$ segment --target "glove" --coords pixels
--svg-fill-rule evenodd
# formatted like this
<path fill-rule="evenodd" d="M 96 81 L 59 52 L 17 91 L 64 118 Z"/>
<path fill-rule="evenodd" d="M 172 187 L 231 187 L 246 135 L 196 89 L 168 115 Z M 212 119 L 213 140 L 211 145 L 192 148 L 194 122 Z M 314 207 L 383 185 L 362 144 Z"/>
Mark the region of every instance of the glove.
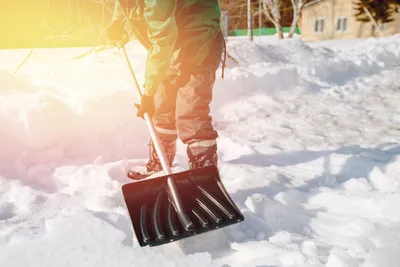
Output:
<path fill-rule="evenodd" d="M 123 46 L 128 42 L 129 38 L 127 31 L 125 30 L 125 26 L 123 21 L 121 20 L 116 20 L 112 22 L 111 23 L 106 30 L 106 34 L 107 38 L 111 45 L 119 45 Z"/>
<path fill-rule="evenodd" d="M 137 113 L 137 117 L 140 117 L 144 119 L 144 113 L 148 113 L 148 114 L 151 118 L 154 112 L 154 97 L 143 94 L 140 105 L 136 104 L 134 105 L 136 106 L 138 110 Z"/>

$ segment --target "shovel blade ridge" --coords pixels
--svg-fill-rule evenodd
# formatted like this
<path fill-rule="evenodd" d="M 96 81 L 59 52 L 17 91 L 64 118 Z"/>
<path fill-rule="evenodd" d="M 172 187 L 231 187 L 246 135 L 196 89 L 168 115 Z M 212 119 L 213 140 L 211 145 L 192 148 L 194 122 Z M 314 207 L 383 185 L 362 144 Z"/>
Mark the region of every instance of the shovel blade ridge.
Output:
<path fill-rule="evenodd" d="M 122 187 L 124 198 L 137 240 L 141 246 L 157 246 L 238 223 L 244 220 L 244 217 L 230 197 L 221 181 L 217 167 L 213 166 L 209 166 L 201 168 L 168 175 L 152 179 L 144 180 L 124 185 Z M 173 179 L 184 208 L 183 212 L 187 215 L 194 224 L 194 228 L 189 231 L 187 231 L 179 219 L 179 215 L 168 197 L 168 177 Z"/>

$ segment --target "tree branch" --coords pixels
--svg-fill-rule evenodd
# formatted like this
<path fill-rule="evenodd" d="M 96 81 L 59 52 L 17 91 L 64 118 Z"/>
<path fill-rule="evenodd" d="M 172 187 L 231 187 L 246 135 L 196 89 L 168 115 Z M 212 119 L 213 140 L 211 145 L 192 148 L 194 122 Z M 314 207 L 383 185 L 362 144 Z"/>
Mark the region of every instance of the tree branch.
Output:
<path fill-rule="evenodd" d="M 263 0 L 263 7 L 264 13 L 271 22 L 275 25 L 277 25 L 278 24 L 273 17 L 273 14 L 269 14 L 271 13 L 270 12 L 272 13 L 272 10 L 271 12 L 270 9 L 268 2 L 266 4 Z"/>

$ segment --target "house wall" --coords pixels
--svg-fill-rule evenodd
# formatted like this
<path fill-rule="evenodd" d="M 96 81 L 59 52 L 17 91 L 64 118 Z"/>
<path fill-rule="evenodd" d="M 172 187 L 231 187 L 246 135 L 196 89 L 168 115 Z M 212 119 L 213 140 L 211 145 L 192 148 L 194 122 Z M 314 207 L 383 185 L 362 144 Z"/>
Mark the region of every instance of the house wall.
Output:
<path fill-rule="evenodd" d="M 347 0 L 323 0 L 303 9 L 301 21 L 301 31 L 302 39 L 306 41 L 318 41 L 332 39 L 349 39 L 371 37 L 372 35 L 372 23 L 362 23 L 356 20 L 352 2 Z M 394 14 L 395 21 L 388 23 L 382 31 L 382 36 L 389 36 L 395 34 L 400 33 L 400 13 Z M 321 18 L 325 18 L 325 29 L 323 33 L 314 33 L 314 21 Z M 345 31 L 337 30 L 336 29 L 337 18 L 347 18 L 347 28 Z"/>
<path fill-rule="evenodd" d="M 371 32 L 371 26 L 369 23 L 363 24 L 357 21 L 355 17 L 355 12 L 352 1 L 344 0 L 334 0 L 334 13 L 332 17 L 331 16 L 332 22 L 335 26 L 339 17 L 343 17 L 347 18 L 348 23 L 347 24 L 347 29 L 344 31 L 337 31 L 335 27 L 332 30 L 332 39 L 349 39 L 369 36 Z"/>
<path fill-rule="evenodd" d="M 332 39 L 332 28 L 333 26 L 331 22 L 331 18 L 333 11 L 333 0 L 324 0 L 326 1 L 321 1 L 303 9 L 301 19 L 301 28 L 300 28 L 302 39 L 306 41 L 316 41 L 328 39 Z M 314 33 L 314 23 L 316 19 L 325 19 L 325 27 L 324 32 L 320 33 Z"/>

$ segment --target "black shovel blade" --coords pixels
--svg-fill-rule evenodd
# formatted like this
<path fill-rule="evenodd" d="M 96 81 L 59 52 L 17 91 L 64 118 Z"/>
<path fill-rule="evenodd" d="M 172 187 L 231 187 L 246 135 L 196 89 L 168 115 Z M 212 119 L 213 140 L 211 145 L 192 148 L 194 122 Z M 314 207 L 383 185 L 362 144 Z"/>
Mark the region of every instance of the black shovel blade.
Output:
<path fill-rule="evenodd" d="M 213 166 L 205 167 L 127 184 L 122 187 L 124 198 L 126 203 L 136 236 L 139 242 L 140 246 L 156 246 L 176 241 L 188 237 L 238 223 L 244 220 L 244 217 L 230 197 L 221 181 L 217 167 Z M 176 210 L 175 205 L 170 194 L 167 181 L 172 178 L 176 188 L 183 207 L 182 211 Z M 184 220 L 179 219 L 186 216 L 190 220 Z"/>

